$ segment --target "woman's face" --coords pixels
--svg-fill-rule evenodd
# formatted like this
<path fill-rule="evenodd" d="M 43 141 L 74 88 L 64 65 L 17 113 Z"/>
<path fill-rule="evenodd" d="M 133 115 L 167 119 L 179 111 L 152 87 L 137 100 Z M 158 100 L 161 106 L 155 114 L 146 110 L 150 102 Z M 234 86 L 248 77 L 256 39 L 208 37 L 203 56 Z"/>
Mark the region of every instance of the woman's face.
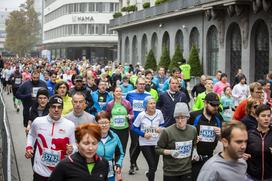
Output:
<path fill-rule="evenodd" d="M 88 160 L 88 159 L 92 159 L 93 157 L 96 153 L 96 152 L 98 145 L 98 140 L 96 138 L 89 134 L 85 134 L 82 138 L 79 143 L 77 143 L 79 153 Z"/>
<path fill-rule="evenodd" d="M 99 120 L 98 121 L 98 125 L 100 126 L 102 134 L 107 134 L 110 128 L 110 122 L 107 118 L 103 118 Z"/>
<path fill-rule="evenodd" d="M 262 112 L 261 112 L 257 118 L 258 124 L 260 126 L 264 128 L 268 128 L 270 126 L 271 112 L 270 110 L 266 110 Z"/>
<path fill-rule="evenodd" d="M 150 99 L 147 104 L 147 109 L 146 107 L 147 111 L 154 112 L 156 108 L 156 103 L 154 99 Z"/>
<path fill-rule="evenodd" d="M 60 85 L 57 91 L 58 94 L 62 97 L 64 97 L 65 96 L 67 92 L 67 88 L 65 84 L 61 84 L 63 85 Z"/>
<path fill-rule="evenodd" d="M 230 87 L 228 87 L 227 89 L 226 87 L 225 95 L 230 96 L 232 95 L 232 91 Z"/>
<path fill-rule="evenodd" d="M 118 88 L 115 88 L 114 95 L 115 98 L 120 99 L 122 96 L 122 91 L 120 87 L 116 87 Z"/>

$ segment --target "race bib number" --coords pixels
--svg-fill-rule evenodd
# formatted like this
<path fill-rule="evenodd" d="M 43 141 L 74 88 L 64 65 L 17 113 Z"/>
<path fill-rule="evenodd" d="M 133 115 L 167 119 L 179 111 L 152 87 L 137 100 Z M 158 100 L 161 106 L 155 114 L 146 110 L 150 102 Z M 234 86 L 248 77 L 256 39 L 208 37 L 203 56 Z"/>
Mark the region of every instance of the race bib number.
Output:
<path fill-rule="evenodd" d="M 143 104 L 143 100 L 133 100 L 133 111 L 138 111 L 139 112 L 144 111 Z"/>
<path fill-rule="evenodd" d="M 192 150 L 192 140 L 188 141 L 182 142 L 176 142 L 175 145 L 175 149 L 178 151 L 179 155 L 178 154 L 177 158 L 186 158 L 191 156 Z"/>
<path fill-rule="evenodd" d="M 126 116 L 124 115 L 120 115 L 118 116 L 113 116 L 112 118 L 113 122 L 113 126 L 117 127 L 121 127 L 125 126 L 126 118 Z"/>
<path fill-rule="evenodd" d="M 56 166 L 60 161 L 61 155 L 61 151 L 58 151 L 45 148 L 43 151 L 42 157 L 41 160 L 43 165 L 50 167 L 56 167 Z"/>
<path fill-rule="evenodd" d="M 36 97 L 37 95 L 38 90 L 42 87 L 33 87 L 32 90 L 32 97 Z"/>
<path fill-rule="evenodd" d="M 199 136 L 200 141 L 205 142 L 214 142 L 216 134 L 215 136 L 215 134 L 214 127 L 210 126 L 200 125 L 200 129 Z"/>
<path fill-rule="evenodd" d="M 158 133 L 156 132 L 156 128 L 154 127 L 149 127 L 145 128 L 145 130 L 146 133 L 151 133 L 152 137 L 154 138 L 158 137 Z"/>
<path fill-rule="evenodd" d="M 21 78 L 15 78 L 15 82 L 13 82 L 17 85 L 21 84 L 22 80 Z"/>
<path fill-rule="evenodd" d="M 113 177 L 114 176 L 113 163 L 112 161 L 108 161 L 109 165 L 108 179 L 109 177 Z"/>
<path fill-rule="evenodd" d="M 101 110 L 102 109 L 106 106 L 106 102 L 98 102 L 100 106 Z"/>

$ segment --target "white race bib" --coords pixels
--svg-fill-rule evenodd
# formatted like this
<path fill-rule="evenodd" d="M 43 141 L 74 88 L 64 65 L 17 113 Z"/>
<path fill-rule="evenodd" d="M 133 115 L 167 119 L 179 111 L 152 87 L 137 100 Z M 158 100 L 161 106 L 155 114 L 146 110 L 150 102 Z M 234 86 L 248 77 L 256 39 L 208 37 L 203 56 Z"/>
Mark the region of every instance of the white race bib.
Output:
<path fill-rule="evenodd" d="M 16 85 L 21 84 L 22 80 L 21 78 L 15 78 L 15 82 L 14 82 Z"/>
<path fill-rule="evenodd" d="M 50 149 L 45 148 L 44 147 L 42 156 L 41 160 L 43 165 L 50 167 L 56 167 L 56 165 L 60 162 L 61 156 L 61 151 L 52 150 Z"/>
<path fill-rule="evenodd" d="M 178 154 L 177 158 L 186 158 L 191 156 L 192 150 L 192 140 L 189 141 L 179 142 L 177 142 L 175 144 L 175 149 L 179 152 L 179 156 Z"/>
<path fill-rule="evenodd" d="M 139 112 L 144 111 L 143 104 L 143 100 L 133 100 L 133 111 L 138 111 Z"/>
<path fill-rule="evenodd" d="M 38 90 L 42 87 L 33 87 L 32 90 L 32 97 L 36 97 L 37 95 Z"/>
<path fill-rule="evenodd" d="M 114 176 L 113 163 L 112 161 L 108 161 L 109 165 L 108 179 L 109 177 L 113 177 Z"/>
<path fill-rule="evenodd" d="M 146 127 L 145 129 L 145 133 L 151 133 L 152 137 L 154 138 L 158 137 L 159 134 L 156 132 L 156 128 L 154 127 Z"/>
<path fill-rule="evenodd" d="M 215 133 L 214 128 L 215 127 L 211 126 L 200 125 L 200 129 L 199 136 L 200 141 L 205 142 L 214 142 L 216 134 L 215 136 Z"/>
<path fill-rule="evenodd" d="M 121 127 L 125 126 L 126 118 L 126 116 L 124 115 L 117 115 L 119 116 L 116 115 L 112 117 L 113 125 L 115 127 Z"/>
<path fill-rule="evenodd" d="M 106 102 L 98 102 L 100 106 L 101 110 L 102 109 L 106 106 Z"/>

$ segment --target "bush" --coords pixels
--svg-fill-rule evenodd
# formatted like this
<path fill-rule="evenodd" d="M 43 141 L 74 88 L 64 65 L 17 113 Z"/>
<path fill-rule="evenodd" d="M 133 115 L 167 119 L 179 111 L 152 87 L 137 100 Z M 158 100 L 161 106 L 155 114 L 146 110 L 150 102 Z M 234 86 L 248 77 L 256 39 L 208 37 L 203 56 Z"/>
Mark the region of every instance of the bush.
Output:
<path fill-rule="evenodd" d="M 132 12 L 137 11 L 137 6 L 135 5 L 129 5 L 127 8 L 128 13 L 129 12 Z"/>
<path fill-rule="evenodd" d="M 150 6 L 150 2 L 145 2 L 143 5 L 144 10 L 145 8 L 149 8 Z"/>
<path fill-rule="evenodd" d="M 168 69 L 170 62 L 170 57 L 169 52 L 166 46 L 164 46 L 163 49 L 162 56 L 161 54 L 159 65 L 160 67 L 164 67 L 166 71 Z"/>
<path fill-rule="evenodd" d="M 117 12 L 113 14 L 113 18 L 117 18 L 122 16 L 122 13 L 121 12 Z"/>
<path fill-rule="evenodd" d="M 146 58 L 146 62 L 144 68 L 147 69 L 153 69 L 151 70 L 156 71 L 157 67 L 157 63 L 153 52 L 152 49 L 151 49 L 148 54 Z"/>
<path fill-rule="evenodd" d="M 121 10 L 121 12 L 127 12 L 128 7 L 122 7 Z"/>
<path fill-rule="evenodd" d="M 188 64 L 190 64 L 191 68 L 191 75 L 194 76 L 201 76 L 203 73 L 203 69 L 200 63 L 200 61 L 197 49 L 196 49 L 195 45 L 193 45 L 190 52 Z"/>
<path fill-rule="evenodd" d="M 156 0 L 155 3 L 155 5 L 157 5 L 167 2 L 169 0 Z"/>
<path fill-rule="evenodd" d="M 181 64 L 185 63 L 183 57 L 182 51 L 181 50 L 180 45 L 177 45 L 175 49 L 175 52 L 172 58 L 171 62 L 169 66 L 169 69 L 172 70 L 174 68 L 178 68 Z"/>

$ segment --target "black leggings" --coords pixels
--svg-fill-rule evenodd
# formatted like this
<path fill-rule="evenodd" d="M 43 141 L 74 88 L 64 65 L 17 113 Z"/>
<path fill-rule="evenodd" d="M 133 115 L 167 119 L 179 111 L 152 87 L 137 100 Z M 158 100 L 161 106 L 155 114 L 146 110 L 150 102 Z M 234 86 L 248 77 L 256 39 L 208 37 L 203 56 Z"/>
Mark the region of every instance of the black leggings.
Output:
<path fill-rule="evenodd" d="M 130 150 L 129 148 L 130 155 L 130 159 L 131 165 L 136 165 L 136 162 L 140 153 L 141 150 L 140 149 L 138 136 L 134 131 L 130 130 L 131 141 Z"/>
<path fill-rule="evenodd" d="M 128 144 L 129 132 L 129 128 L 123 129 L 120 130 L 111 128 L 111 130 L 117 134 L 122 144 L 122 146 L 124 153 L 126 152 L 127 142 Z"/>
<path fill-rule="evenodd" d="M 155 146 L 140 146 L 142 152 L 148 164 L 149 169 L 147 174 L 148 180 L 149 181 L 154 181 L 155 179 L 155 173 L 157 169 L 159 159 L 159 155 L 155 153 Z"/>
<path fill-rule="evenodd" d="M 41 176 L 34 172 L 33 179 L 33 181 L 47 181 L 48 179 L 48 177 L 45 177 Z"/>

